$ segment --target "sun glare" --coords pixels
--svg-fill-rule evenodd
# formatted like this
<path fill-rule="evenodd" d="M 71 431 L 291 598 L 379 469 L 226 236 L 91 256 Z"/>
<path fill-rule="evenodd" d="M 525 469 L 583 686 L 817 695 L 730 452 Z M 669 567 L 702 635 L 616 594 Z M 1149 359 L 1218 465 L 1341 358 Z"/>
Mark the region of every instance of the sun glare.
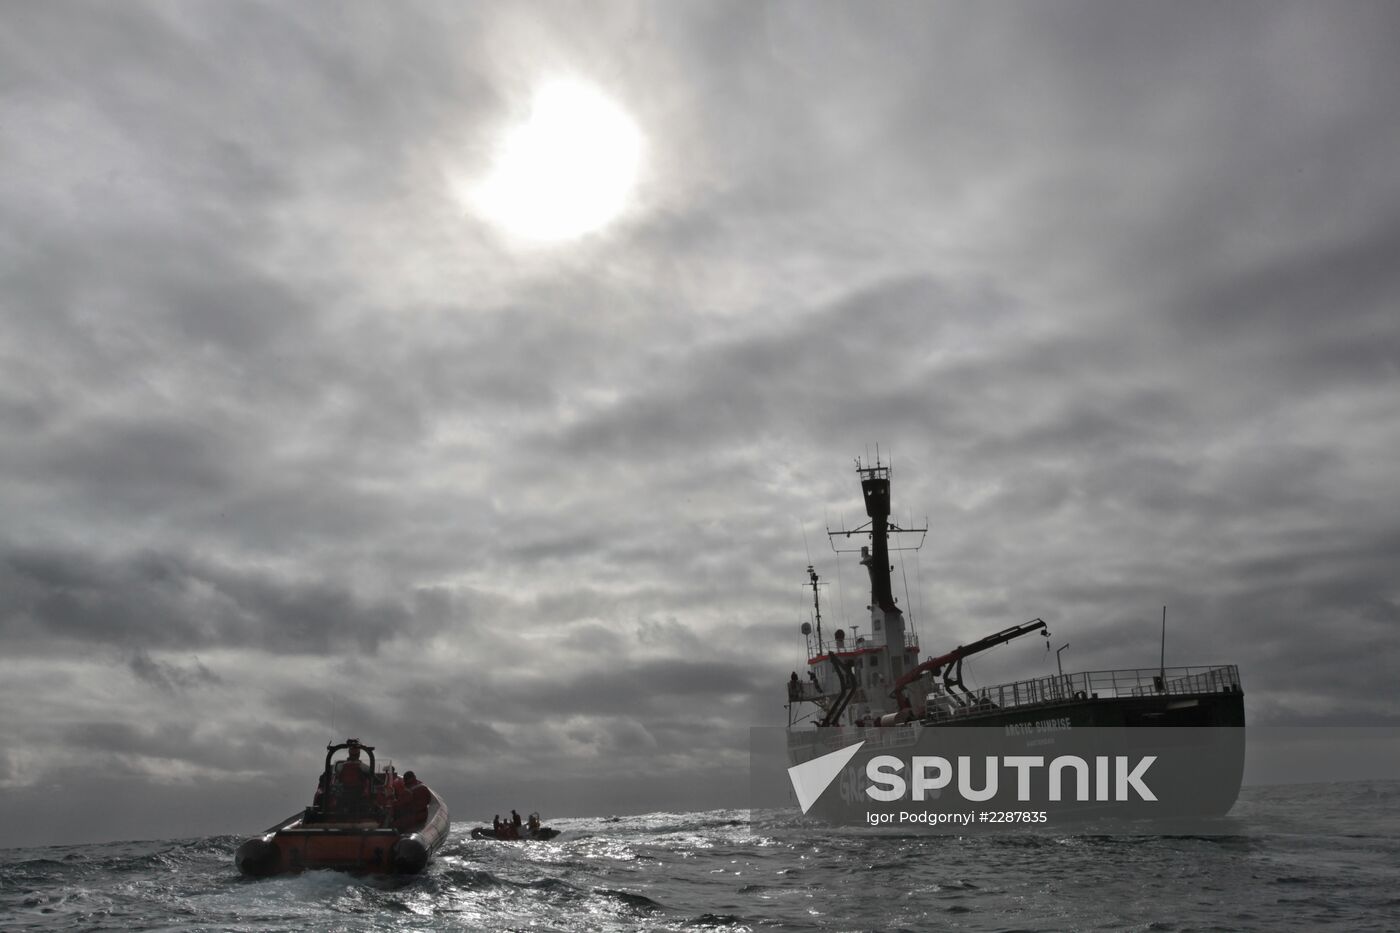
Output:
<path fill-rule="evenodd" d="M 595 89 L 577 82 L 558 82 L 543 86 L 535 95 L 528 120 L 507 133 L 501 141 L 491 174 L 472 195 L 475 206 L 483 215 L 511 233 L 531 239 L 549 241 L 568 239 L 600 229 L 622 212 L 634 184 L 641 157 L 642 137 L 634 122 L 619 106 Z"/>

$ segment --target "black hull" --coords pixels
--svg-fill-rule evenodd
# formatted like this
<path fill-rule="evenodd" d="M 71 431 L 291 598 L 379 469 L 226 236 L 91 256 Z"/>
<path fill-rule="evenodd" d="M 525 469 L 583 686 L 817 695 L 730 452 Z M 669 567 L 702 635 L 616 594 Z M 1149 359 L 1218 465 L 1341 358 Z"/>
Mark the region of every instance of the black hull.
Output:
<path fill-rule="evenodd" d="M 1009 709 L 993 709 L 969 712 L 953 718 L 924 720 L 924 725 L 937 728 L 990 727 L 1035 723 L 1067 717 L 1074 727 L 1116 728 L 1121 727 L 1244 727 L 1243 694 L 1237 691 L 1207 694 L 1162 696 L 1158 695 L 1100 698 L 1077 698 Z"/>
<path fill-rule="evenodd" d="M 980 763 L 982 755 L 1055 757 L 1069 754 L 1085 759 L 1153 756 L 1152 781 L 1171 792 L 1158 801 L 1109 802 L 1070 800 L 1029 804 L 1007 801 L 1007 788 L 992 806 L 1050 810 L 1058 823 L 1066 818 L 1089 819 L 1211 820 L 1227 814 L 1237 799 L 1243 776 L 1245 748 L 1243 694 L 1235 690 L 1210 694 L 1077 698 L 1012 708 L 962 712 L 955 717 L 892 726 L 840 727 L 793 729 L 788 734 L 788 760 L 792 766 L 860 742 L 865 743 L 842 774 L 809 811 L 809 815 L 839 823 L 859 823 L 869 809 L 881 809 L 868 798 L 866 765 L 873 756 L 885 754 L 911 760 L 913 756 L 967 755 Z M 950 809 L 974 806 L 950 793 L 939 806 Z"/>

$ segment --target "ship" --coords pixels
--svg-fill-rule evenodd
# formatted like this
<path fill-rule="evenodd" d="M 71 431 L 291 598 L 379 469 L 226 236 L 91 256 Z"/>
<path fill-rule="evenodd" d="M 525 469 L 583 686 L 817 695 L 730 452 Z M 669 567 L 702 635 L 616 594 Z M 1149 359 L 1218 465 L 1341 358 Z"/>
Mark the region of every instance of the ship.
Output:
<path fill-rule="evenodd" d="M 366 874 L 412 875 L 421 872 L 449 835 L 449 810 L 441 798 L 409 770 L 401 778 L 391 763 L 376 771 L 375 749 L 353 738 L 328 745 L 313 803 L 260 834 L 244 841 L 235 852 L 235 865 L 240 872 L 250 877 L 266 877 L 317 869 L 327 869 Z M 346 758 L 334 760 L 339 751 L 346 751 Z"/>
<path fill-rule="evenodd" d="M 805 640 L 806 672 L 791 672 L 787 686 L 787 759 L 793 766 L 860 742 L 867 757 L 882 752 L 931 756 L 960 745 L 999 755 L 1100 752 L 1153 754 L 1157 777 L 1173 790 L 1171 807 L 1120 809 L 1119 813 L 1215 818 L 1229 811 L 1238 796 L 1244 765 L 1244 703 L 1238 667 L 1232 663 L 1166 667 L 1164 650 L 1157 666 L 1058 673 L 974 688 L 964 683 L 964 661 L 1027 636 L 1041 636 L 1049 649 L 1048 624 L 1041 618 L 1019 623 L 964 644 L 948 645 L 925 657 L 916 633 L 893 595 L 891 549 L 918 550 L 927 536 L 927 527 L 901 527 L 891 521 L 891 467 L 877 456 L 873 465 L 855 460 L 868 522 L 854 528 L 826 528 L 837 556 L 857 550 L 838 546 L 854 537 L 869 539 L 857 549 L 870 581 L 869 623 L 866 634 L 837 628 L 828 639 L 822 630 L 820 579 L 813 564 L 807 566 L 814 616 L 799 627 Z M 856 790 L 865 773 L 859 758 L 839 776 L 840 791 L 824 794 L 813 815 L 841 821 L 868 803 Z M 1102 799 L 1061 803 L 1061 809 L 1093 814 L 1107 809 Z"/>

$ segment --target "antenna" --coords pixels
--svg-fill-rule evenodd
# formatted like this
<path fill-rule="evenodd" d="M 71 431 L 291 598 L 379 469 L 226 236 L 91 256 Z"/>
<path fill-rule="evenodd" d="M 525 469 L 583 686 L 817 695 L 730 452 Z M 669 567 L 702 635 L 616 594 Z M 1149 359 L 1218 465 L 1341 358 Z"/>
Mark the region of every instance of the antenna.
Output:
<path fill-rule="evenodd" d="M 814 565 L 810 563 L 807 568 L 814 601 L 814 612 L 818 651 L 822 650 L 823 643 L 821 626 L 822 622 L 820 609 L 819 588 L 819 577 L 815 570 Z"/>

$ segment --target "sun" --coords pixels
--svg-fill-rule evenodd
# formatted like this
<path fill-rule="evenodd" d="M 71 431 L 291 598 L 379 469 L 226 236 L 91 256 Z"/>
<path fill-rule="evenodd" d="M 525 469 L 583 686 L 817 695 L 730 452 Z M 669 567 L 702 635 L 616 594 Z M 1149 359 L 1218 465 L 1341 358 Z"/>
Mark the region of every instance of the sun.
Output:
<path fill-rule="evenodd" d="M 471 201 L 478 212 L 508 232 L 534 241 L 569 240 L 601 229 L 621 213 L 634 186 L 641 161 L 643 138 L 635 123 L 623 109 L 594 87 L 577 81 L 557 81 L 541 86 L 534 95 L 529 118 L 503 135 L 489 176 L 472 192 Z"/>

